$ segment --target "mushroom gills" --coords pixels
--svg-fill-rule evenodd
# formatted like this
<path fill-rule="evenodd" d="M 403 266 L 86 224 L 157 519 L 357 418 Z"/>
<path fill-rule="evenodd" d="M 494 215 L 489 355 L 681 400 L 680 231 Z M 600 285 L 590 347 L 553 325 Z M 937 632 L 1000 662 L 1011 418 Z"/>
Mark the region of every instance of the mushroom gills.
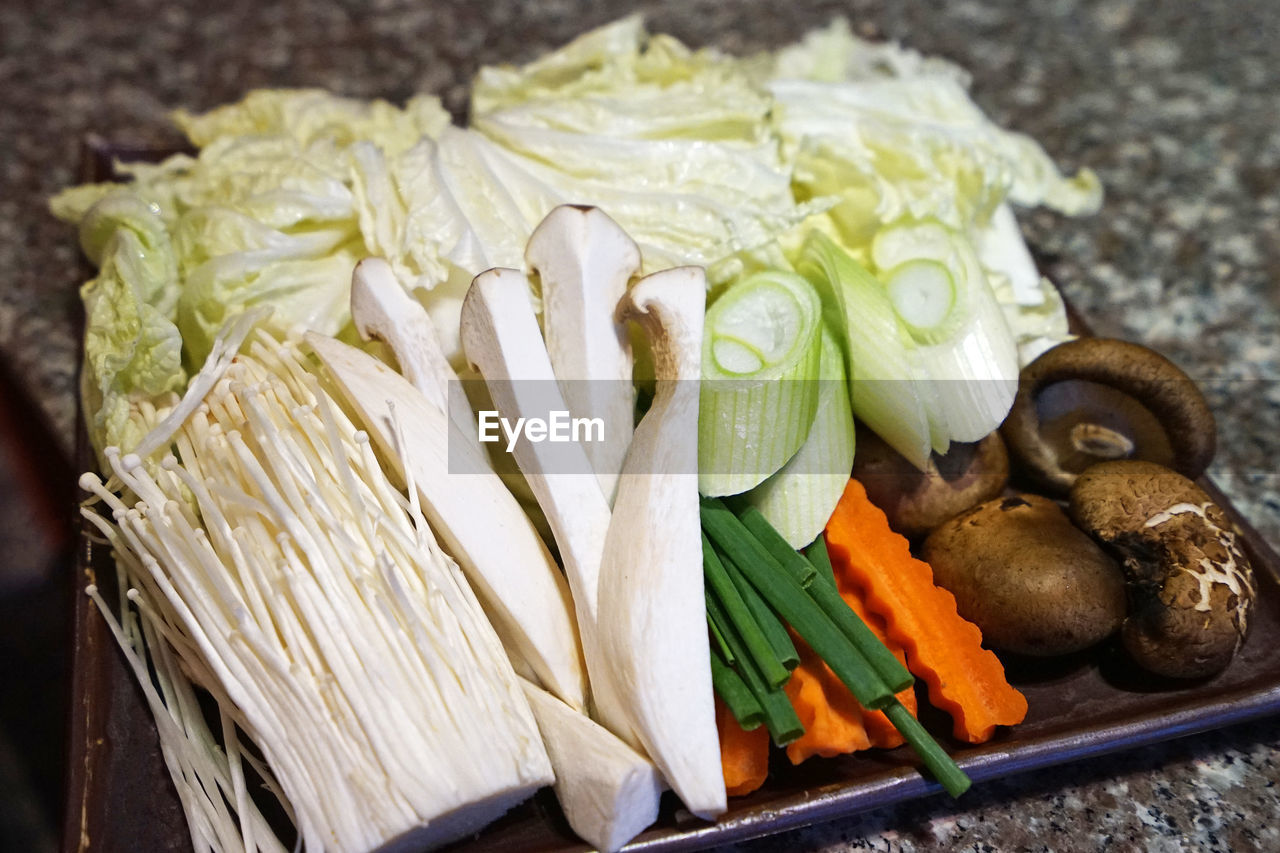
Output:
<path fill-rule="evenodd" d="M 1078 474 L 1092 464 L 1115 459 L 1142 458 L 1168 467 L 1174 463 L 1174 452 L 1166 430 L 1155 415 L 1137 399 L 1116 388 L 1088 380 L 1064 380 L 1044 387 L 1035 401 L 1043 439 L 1056 453 L 1059 465 L 1063 470 Z"/>
<path fill-rule="evenodd" d="M 1201 475 L 1214 455 L 1216 429 L 1212 412 L 1195 383 L 1173 363 L 1148 347 L 1116 339 L 1080 338 L 1049 349 L 1021 371 L 1016 399 L 1001 429 L 1012 457 L 1021 473 L 1044 491 L 1064 496 L 1078 476 L 1094 464 L 1133 458 L 1150 461 L 1192 478 Z"/>

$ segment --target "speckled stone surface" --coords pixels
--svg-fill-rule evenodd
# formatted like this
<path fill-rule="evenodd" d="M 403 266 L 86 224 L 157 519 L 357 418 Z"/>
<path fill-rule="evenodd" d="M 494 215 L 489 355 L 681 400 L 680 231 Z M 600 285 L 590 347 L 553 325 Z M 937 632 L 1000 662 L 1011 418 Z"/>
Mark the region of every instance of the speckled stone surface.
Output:
<path fill-rule="evenodd" d="M 1068 296 L 1100 333 L 1136 339 L 1162 350 L 1201 381 L 1219 419 L 1222 447 L 1210 473 L 1270 542 L 1280 542 L 1280 305 L 1280 56 L 1280 5 L 1266 0 L 1214 3 L 1105 2 L 747 3 L 678 1 L 640 4 L 655 29 L 736 51 L 778 45 L 842 11 L 865 33 L 890 37 L 958 61 L 973 72 L 975 97 L 999 122 L 1035 135 L 1063 167 L 1091 166 L 1109 192 L 1103 213 L 1089 220 L 1065 220 L 1039 211 L 1022 216 L 1025 231 Z M 32 389 L 66 448 L 73 434 L 77 257 L 73 235 L 44 212 L 44 198 L 75 178 L 81 139 L 90 132 L 117 141 L 172 141 L 164 116 L 171 107 L 211 108 L 257 86 L 320 85 L 353 95 L 401 99 L 417 89 L 438 92 L 455 111 L 465 103 L 465 82 L 480 63 L 525 59 L 634 7 L 618 2 L 355 2 L 317 6 L 248 2 L 194 3 L 124 0 L 109 4 L 4 2 L 0 18 L 0 346 Z M 922 801 L 739 846 L 743 850 L 1205 850 L 1280 849 L 1280 721 L 1274 718 L 1204 736 L 981 786 L 959 803 Z"/>

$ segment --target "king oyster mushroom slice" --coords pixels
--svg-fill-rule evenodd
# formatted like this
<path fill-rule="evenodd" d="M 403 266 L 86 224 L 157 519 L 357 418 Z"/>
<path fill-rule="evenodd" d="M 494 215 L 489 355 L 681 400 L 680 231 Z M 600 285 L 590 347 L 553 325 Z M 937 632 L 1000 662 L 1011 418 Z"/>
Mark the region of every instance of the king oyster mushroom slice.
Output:
<path fill-rule="evenodd" d="M 705 289 L 705 277 L 701 267 L 678 267 L 649 275 L 636 284 L 619 305 L 619 317 L 636 321 L 650 338 L 657 383 L 653 403 L 637 427 L 621 474 L 600 568 L 598 606 L 601 646 L 638 738 L 690 812 L 709 820 L 726 810 L 726 795 L 718 747 L 704 599 L 697 477 L 697 434 Z"/>
<path fill-rule="evenodd" d="M 1142 459 L 1160 464 L 1193 478 L 1202 474 L 1215 452 L 1216 430 L 1212 413 L 1195 383 L 1173 363 L 1151 349 L 1125 341 L 1102 338 L 1082 338 L 1052 347 L 1020 371 L 1018 394 L 1001 431 L 1012 458 L 1020 470 L 1043 489 L 1064 496 L 1077 476 L 1092 464 L 1115 459 Z"/>
<path fill-rule="evenodd" d="M 552 210 L 531 234 L 524 253 L 528 266 L 539 274 L 543 304 L 543 326 L 548 356 L 572 417 L 599 418 L 605 427 L 604 441 L 587 443 L 585 449 L 610 506 L 632 435 L 635 404 L 632 349 L 626 326 L 615 317 L 616 308 L 625 294 L 628 282 L 641 268 L 640 250 L 630 236 L 601 209 L 587 206 L 562 205 Z"/>
<path fill-rule="evenodd" d="M 1073 520 L 1119 554 L 1126 572 L 1130 595 L 1130 609 L 1121 633 L 1124 646 L 1137 663 L 1154 673 L 1177 678 L 1201 678 L 1224 670 L 1245 639 L 1256 590 L 1252 569 L 1223 510 L 1189 479 L 1160 465 L 1134 459 L 1096 464 L 1078 477 L 1070 493 L 1070 510 Z"/>
<path fill-rule="evenodd" d="M 580 442 L 536 442 L 525 440 L 516 441 L 513 454 L 553 531 L 570 589 L 589 677 L 592 704 L 597 720 L 633 747 L 641 746 L 629 727 L 627 715 L 611 686 L 611 668 L 599 651 L 598 582 L 611 510 Z M 467 358 L 483 377 L 497 409 L 508 419 L 543 416 L 548 412 L 567 410 L 533 311 L 528 280 L 519 270 L 495 268 L 477 275 L 468 291 L 461 313 L 460 336 Z"/>
<path fill-rule="evenodd" d="M 523 681 L 525 693 L 536 720 L 555 774 L 554 790 L 571 828 L 583 839 L 603 853 L 618 850 L 657 819 L 663 780 L 653 763 L 605 728 L 529 681 Z"/>
<path fill-rule="evenodd" d="M 353 272 L 350 301 L 353 324 L 363 340 L 381 339 L 394 353 L 402 374 L 434 406 L 449 413 L 454 429 L 449 438 L 464 440 L 477 452 L 476 459 L 486 459 L 476 433 L 473 414 L 458 384 L 459 378 L 448 362 L 436 330 L 425 308 L 399 284 L 390 265 L 383 258 L 369 257 L 358 262 Z"/>

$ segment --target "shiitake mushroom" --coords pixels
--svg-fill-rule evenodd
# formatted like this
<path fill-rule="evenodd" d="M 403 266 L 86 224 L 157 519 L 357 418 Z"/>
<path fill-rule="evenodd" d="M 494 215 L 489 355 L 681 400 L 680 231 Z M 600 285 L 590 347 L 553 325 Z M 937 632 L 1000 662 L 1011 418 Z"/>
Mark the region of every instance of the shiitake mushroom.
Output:
<path fill-rule="evenodd" d="M 944 523 L 925 539 L 921 556 L 932 566 L 936 582 L 954 595 L 959 614 L 979 627 L 985 642 L 995 648 L 1030 656 L 1060 656 L 1089 648 L 1114 633 L 1126 615 L 1125 579 L 1118 565 L 1091 538 L 1075 526 L 1055 501 L 1034 494 L 1018 494 L 988 501 Z"/>
<path fill-rule="evenodd" d="M 1252 569 L 1223 510 L 1197 484 L 1168 468 L 1144 461 L 1124 460 L 1093 465 L 1076 480 L 1070 495 L 1071 518 L 1121 558 L 1128 582 L 1130 607 L 1120 635 L 1126 650 L 1139 665 L 1155 673 L 1176 678 L 1201 678 L 1224 670 L 1245 639 L 1256 591 Z"/>
<path fill-rule="evenodd" d="M 869 429 L 859 424 L 857 431 L 853 475 L 866 489 L 869 500 L 885 512 L 891 528 L 909 538 L 920 537 L 952 517 L 1001 493 L 1005 487 L 1009 474 L 1008 454 L 998 433 L 992 433 L 977 442 L 953 443 L 945 454 L 932 454 L 924 471 L 918 469 Z"/>
<path fill-rule="evenodd" d="M 1202 473 L 1215 454 L 1216 430 L 1212 414 L 1198 387 L 1182 370 L 1160 354 L 1139 344 L 1107 338 L 1082 338 L 1050 348 L 1021 370 L 1017 395 L 1001 431 L 1017 469 L 1037 488 L 1064 497 L 1079 474 L 1093 464 L 1116 459 L 1140 459 L 1155 462 L 1193 479 Z"/>

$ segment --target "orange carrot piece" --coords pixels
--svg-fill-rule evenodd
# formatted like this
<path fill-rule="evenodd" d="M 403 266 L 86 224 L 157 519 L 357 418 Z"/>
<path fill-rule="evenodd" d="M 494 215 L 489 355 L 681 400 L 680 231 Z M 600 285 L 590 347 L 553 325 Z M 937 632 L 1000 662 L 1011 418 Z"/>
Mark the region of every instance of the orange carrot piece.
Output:
<path fill-rule="evenodd" d="M 837 585 L 843 599 L 877 637 L 884 643 L 900 662 L 906 663 L 905 655 L 901 647 L 887 638 L 884 622 L 880 617 L 868 610 L 859 592 L 842 577 L 837 577 Z M 904 743 L 904 739 L 882 711 L 864 711 L 863 723 L 873 747 L 882 748 L 896 748 Z M 898 699 L 913 716 L 917 715 L 917 702 L 913 686 L 897 694 Z"/>
<path fill-rule="evenodd" d="M 883 712 L 865 710 L 820 657 L 792 631 L 792 639 L 801 659 L 784 689 L 805 729 L 803 736 L 787 746 L 787 755 L 794 765 L 814 756 L 830 757 L 874 747 L 895 748 L 905 741 Z M 856 593 L 847 593 L 842 589 L 842 596 L 880 639 L 884 639 L 883 624 L 876 616 L 867 614 Z M 916 700 L 912 687 L 898 693 L 898 699 L 915 716 Z M 890 648 L 900 660 L 905 659 L 902 651 L 889 643 Z"/>
<path fill-rule="evenodd" d="M 804 728 L 803 736 L 786 746 L 787 756 L 793 764 L 799 764 L 813 755 L 830 757 L 869 748 L 872 744 L 862 723 L 864 711 L 848 689 L 835 675 L 820 657 L 796 636 L 795 645 L 801 659 L 785 686 L 785 691 Z"/>
<path fill-rule="evenodd" d="M 727 706 L 716 696 L 715 701 L 716 722 L 719 735 L 722 768 L 727 794 L 731 796 L 745 795 L 759 788 L 765 781 L 768 773 L 770 738 L 767 728 L 761 725 L 750 731 L 743 730 Z"/>
<path fill-rule="evenodd" d="M 952 716 L 955 738 L 976 744 L 990 739 L 996 726 L 1020 723 L 1027 713 L 1027 700 L 1008 683 L 998 657 L 982 648 L 979 628 L 958 616 L 953 595 L 934 584 L 931 567 L 912 556 L 906 539 L 890 529 L 885 514 L 868 500 L 863 485 L 851 479 L 826 528 L 827 541 L 836 575 L 845 574 L 849 584 L 859 590 L 868 610 L 883 618 L 888 638 L 905 649 L 908 669 L 927 684 L 930 703 Z"/>

